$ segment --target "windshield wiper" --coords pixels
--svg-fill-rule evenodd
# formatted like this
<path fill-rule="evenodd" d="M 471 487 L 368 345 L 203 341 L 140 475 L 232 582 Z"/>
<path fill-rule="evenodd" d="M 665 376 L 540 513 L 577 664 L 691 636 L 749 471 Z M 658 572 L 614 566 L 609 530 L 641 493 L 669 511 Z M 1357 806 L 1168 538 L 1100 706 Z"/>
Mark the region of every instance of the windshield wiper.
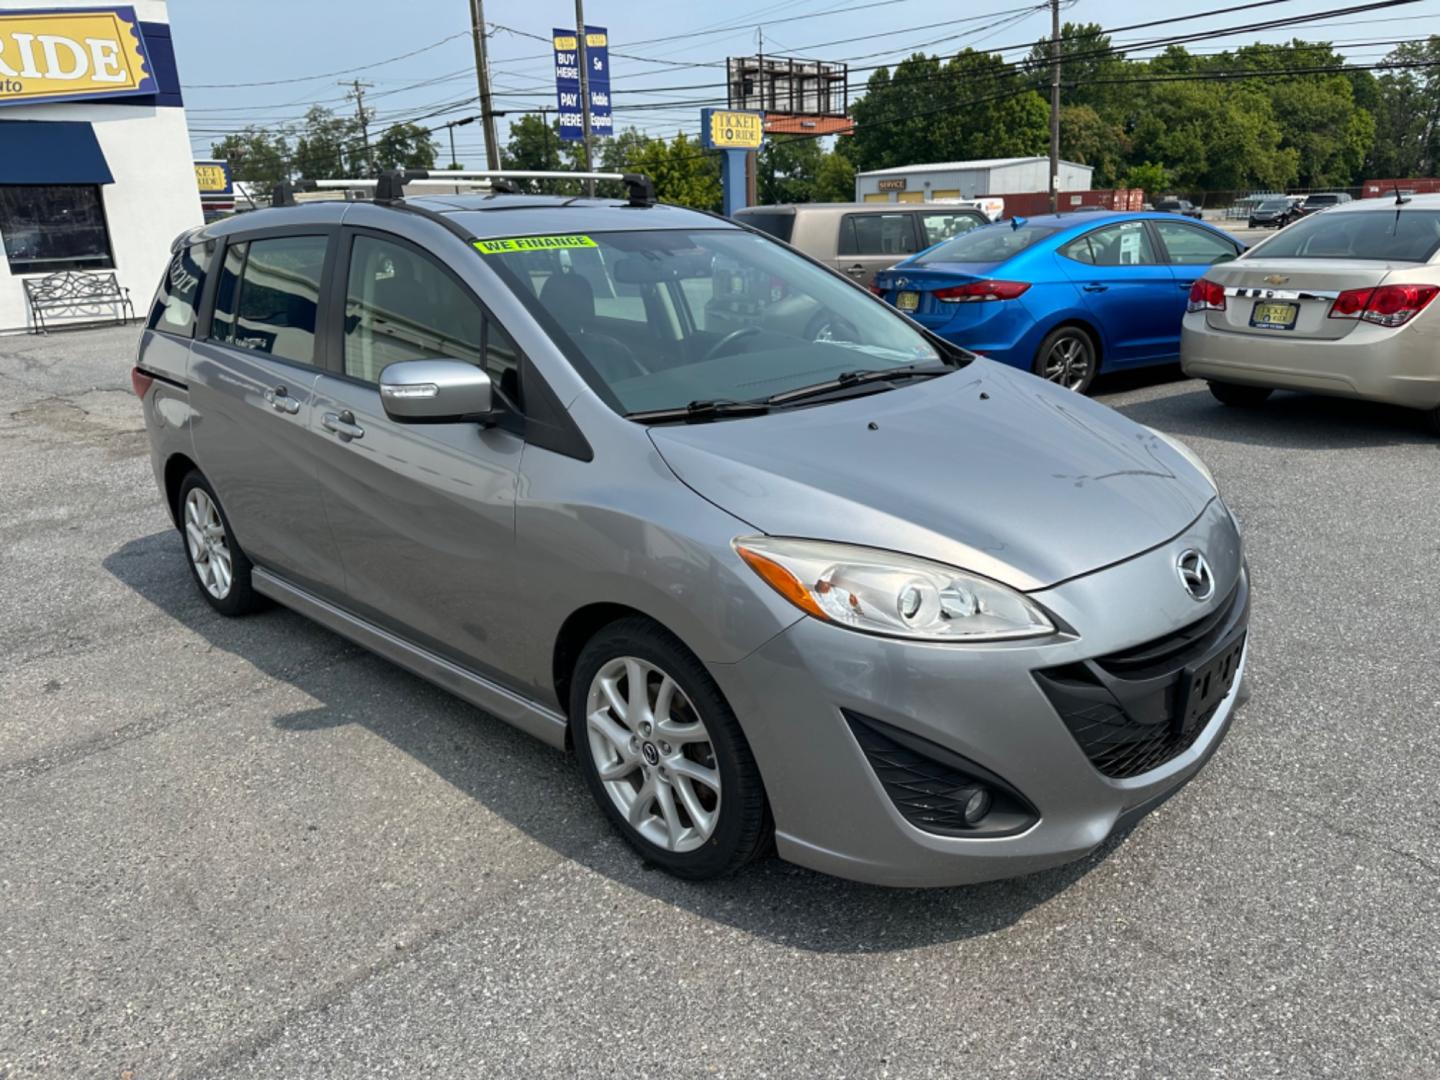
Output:
<path fill-rule="evenodd" d="M 832 379 L 775 394 L 764 400 L 767 405 L 775 406 L 854 387 L 908 377 L 928 377 L 947 374 L 955 370 L 954 366 L 944 362 L 925 361 L 886 369 L 869 369 L 843 372 Z"/>
<path fill-rule="evenodd" d="M 757 415 L 768 413 L 771 407 L 767 400 L 743 401 L 717 399 L 693 401 L 682 407 L 630 412 L 625 414 L 625 418 L 647 423 L 682 420 L 689 422 L 705 422 L 723 417 Z"/>

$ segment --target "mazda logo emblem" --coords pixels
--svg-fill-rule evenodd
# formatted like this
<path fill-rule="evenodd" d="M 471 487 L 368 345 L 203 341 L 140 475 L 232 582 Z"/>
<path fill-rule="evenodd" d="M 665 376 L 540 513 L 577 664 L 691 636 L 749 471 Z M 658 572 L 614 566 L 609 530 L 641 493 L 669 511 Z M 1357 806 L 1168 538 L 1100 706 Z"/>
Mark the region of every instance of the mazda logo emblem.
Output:
<path fill-rule="evenodd" d="M 1182 584 L 1190 596 L 1198 602 L 1206 601 L 1213 595 L 1215 587 L 1213 574 L 1207 561 L 1199 551 L 1194 549 L 1187 549 L 1178 556 L 1177 569 Z"/>

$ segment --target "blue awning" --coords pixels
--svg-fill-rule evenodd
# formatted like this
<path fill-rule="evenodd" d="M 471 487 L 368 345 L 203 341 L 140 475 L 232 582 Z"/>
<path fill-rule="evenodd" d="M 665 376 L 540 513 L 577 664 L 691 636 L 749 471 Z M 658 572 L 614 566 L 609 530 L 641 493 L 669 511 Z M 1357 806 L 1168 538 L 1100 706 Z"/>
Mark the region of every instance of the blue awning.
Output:
<path fill-rule="evenodd" d="M 14 121 L 0 120 L 0 185 L 97 184 L 114 183 L 113 177 L 90 124 L 81 122 Z"/>

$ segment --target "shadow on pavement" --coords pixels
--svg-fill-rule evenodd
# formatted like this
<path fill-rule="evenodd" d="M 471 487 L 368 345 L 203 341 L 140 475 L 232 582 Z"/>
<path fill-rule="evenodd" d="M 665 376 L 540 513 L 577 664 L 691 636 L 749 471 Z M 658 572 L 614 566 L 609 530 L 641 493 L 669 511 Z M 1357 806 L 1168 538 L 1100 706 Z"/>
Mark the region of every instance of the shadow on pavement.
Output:
<path fill-rule="evenodd" d="M 1423 429 L 1423 414 L 1416 410 L 1366 401 L 1278 391 L 1263 405 L 1248 409 L 1225 406 L 1215 399 L 1204 382 L 1196 380 L 1177 387 L 1175 391 L 1141 401 L 1113 402 L 1099 398 L 1131 419 L 1182 437 L 1191 435 L 1267 447 L 1303 449 L 1341 449 L 1430 443 L 1440 449 L 1440 441 Z M 1107 385 L 1102 392 L 1109 393 L 1171 381 L 1157 377 L 1149 381 L 1133 381 L 1128 374 L 1125 387 Z"/>
<path fill-rule="evenodd" d="M 1008 927 L 1086 874 L 1124 841 L 1119 832 L 1085 859 L 1066 867 L 1013 880 L 952 889 L 895 891 L 838 880 L 769 857 L 728 879 L 702 884 L 684 882 L 644 865 L 609 828 L 568 757 L 281 607 L 242 619 L 227 619 L 213 612 L 199 595 L 188 572 L 177 533 L 163 532 L 130 541 L 107 557 L 102 565 L 120 582 L 219 649 L 245 660 L 260 672 L 293 685 L 322 704 L 272 720 L 277 728 L 303 738 L 306 733 L 356 722 L 405 752 L 439 777 L 561 855 L 629 887 L 721 924 L 805 950 L 840 953 L 903 950 L 984 935 Z M 294 655 L 327 648 L 333 642 L 330 658 L 347 662 L 296 665 Z"/>

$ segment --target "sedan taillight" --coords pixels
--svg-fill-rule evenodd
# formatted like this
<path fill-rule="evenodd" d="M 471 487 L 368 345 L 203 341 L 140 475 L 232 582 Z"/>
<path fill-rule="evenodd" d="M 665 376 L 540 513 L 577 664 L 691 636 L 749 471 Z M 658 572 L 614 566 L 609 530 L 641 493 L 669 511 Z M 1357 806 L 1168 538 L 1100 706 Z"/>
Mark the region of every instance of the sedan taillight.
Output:
<path fill-rule="evenodd" d="M 1393 284 L 1370 288 L 1345 290 L 1333 301 L 1329 314 L 1329 318 L 1362 320 L 1389 328 L 1402 326 L 1422 310 L 1440 291 L 1440 287 L 1428 284 Z"/>
<path fill-rule="evenodd" d="M 993 280 L 986 280 L 936 290 L 932 295 L 937 300 L 950 303 L 1014 300 L 1030 288 L 1030 283 Z"/>
<path fill-rule="evenodd" d="M 1210 310 L 1224 311 L 1226 307 L 1225 288 L 1217 282 L 1202 277 L 1192 284 L 1187 305 L 1187 312 Z"/>

